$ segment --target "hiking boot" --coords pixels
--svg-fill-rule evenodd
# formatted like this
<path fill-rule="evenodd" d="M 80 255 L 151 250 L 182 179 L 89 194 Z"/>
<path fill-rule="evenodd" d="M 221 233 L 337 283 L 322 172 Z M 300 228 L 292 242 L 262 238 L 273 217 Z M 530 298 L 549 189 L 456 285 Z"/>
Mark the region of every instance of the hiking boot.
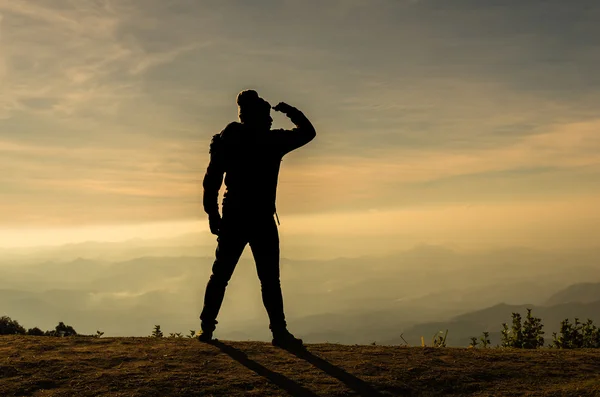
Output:
<path fill-rule="evenodd" d="M 213 340 L 213 331 L 206 330 L 202 330 L 199 336 L 198 335 L 198 340 L 202 342 L 209 342 Z"/>
<path fill-rule="evenodd" d="M 284 330 L 273 332 L 273 336 L 272 345 L 283 348 L 299 349 L 304 348 L 303 343 L 301 339 L 294 337 L 286 328 Z"/>
<path fill-rule="evenodd" d="M 202 320 L 201 323 L 201 331 L 199 337 L 198 335 L 198 340 L 202 342 L 210 342 L 213 338 L 213 333 L 216 328 L 216 324 L 218 324 L 219 323 L 215 320 L 209 321 Z"/>

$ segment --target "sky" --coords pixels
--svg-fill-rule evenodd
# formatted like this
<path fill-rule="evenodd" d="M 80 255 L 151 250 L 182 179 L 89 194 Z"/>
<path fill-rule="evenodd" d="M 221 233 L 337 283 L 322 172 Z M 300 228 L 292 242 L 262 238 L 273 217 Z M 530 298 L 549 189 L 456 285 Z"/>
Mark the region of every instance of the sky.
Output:
<path fill-rule="evenodd" d="M 283 100 L 303 111 L 316 126 L 316 140 L 285 157 L 279 181 L 278 204 L 282 233 L 293 236 L 372 238 L 390 242 L 389 250 L 404 242 L 432 242 L 477 247 L 491 245 L 588 246 L 600 243 L 600 73 L 600 3 L 595 0 L 295 0 L 220 1 L 188 0 L 0 0 L 0 246 L 36 245 L 94 239 L 103 240 L 165 236 L 206 229 L 201 183 L 207 165 L 209 138 L 238 116 L 234 97 L 243 89 L 255 89 L 272 104 Z M 283 116 L 274 114 L 276 128 L 292 126 Z"/>

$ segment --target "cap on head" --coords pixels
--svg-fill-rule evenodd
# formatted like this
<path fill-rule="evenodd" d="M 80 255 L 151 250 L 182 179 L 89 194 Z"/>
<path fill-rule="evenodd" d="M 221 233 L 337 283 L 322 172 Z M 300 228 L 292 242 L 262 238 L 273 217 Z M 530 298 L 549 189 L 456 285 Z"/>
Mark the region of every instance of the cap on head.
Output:
<path fill-rule="evenodd" d="M 269 103 L 258 95 L 258 93 L 254 90 L 244 90 L 238 94 L 236 100 L 238 107 L 238 115 L 241 122 L 262 119 L 270 116 L 271 107 Z"/>

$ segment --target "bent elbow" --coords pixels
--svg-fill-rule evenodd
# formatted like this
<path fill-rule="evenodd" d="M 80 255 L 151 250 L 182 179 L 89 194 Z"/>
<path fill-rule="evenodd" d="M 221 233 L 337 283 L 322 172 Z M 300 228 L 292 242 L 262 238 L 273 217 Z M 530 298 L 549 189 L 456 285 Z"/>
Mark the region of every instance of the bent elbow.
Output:
<path fill-rule="evenodd" d="M 307 127 L 306 130 L 307 143 L 313 140 L 316 136 L 316 130 L 312 124 Z"/>

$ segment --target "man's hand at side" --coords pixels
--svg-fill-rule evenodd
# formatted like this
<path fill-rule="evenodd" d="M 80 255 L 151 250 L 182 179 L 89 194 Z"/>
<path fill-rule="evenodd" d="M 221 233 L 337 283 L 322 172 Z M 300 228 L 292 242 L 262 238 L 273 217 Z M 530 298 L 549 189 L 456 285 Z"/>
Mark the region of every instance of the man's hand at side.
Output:
<path fill-rule="evenodd" d="M 217 236 L 218 236 L 220 231 L 221 225 L 221 221 L 222 221 L 221 217 L 219 213 L 211 213 L 213 214 L 209 214 L 209 226 L 211 233 Z"/>

